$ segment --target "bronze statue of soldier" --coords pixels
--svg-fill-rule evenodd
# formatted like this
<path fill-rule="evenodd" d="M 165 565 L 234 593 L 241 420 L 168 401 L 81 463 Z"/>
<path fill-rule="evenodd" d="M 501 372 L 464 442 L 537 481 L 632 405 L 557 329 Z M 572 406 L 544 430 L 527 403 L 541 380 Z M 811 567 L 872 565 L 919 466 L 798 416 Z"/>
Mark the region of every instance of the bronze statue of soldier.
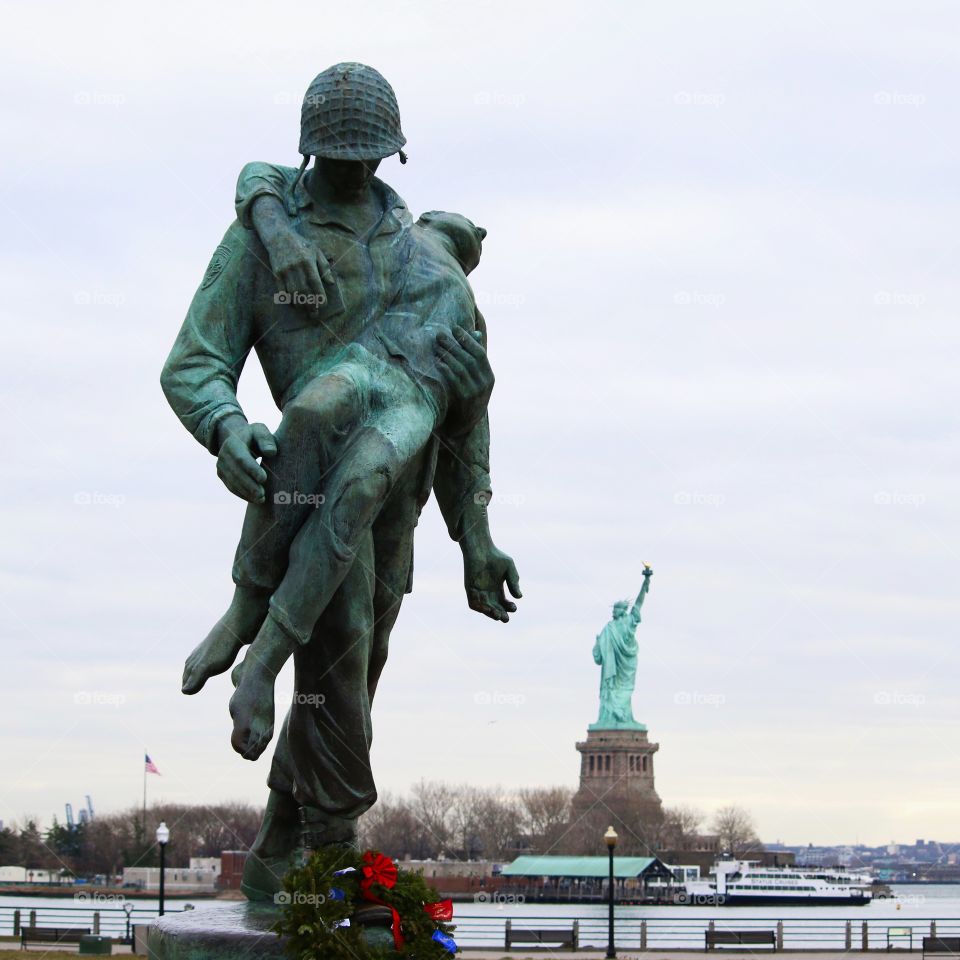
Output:
<path fill-rule="evenodd" d="M 163 390 L 182 423 L 217 459 L 218 474 L 229 490 L 249 503 L 233 569 L 235 592 L 230 607 L 184 665 L 183 692 L 196 693 L 210 677 L 230 669 L 244 645 L 250 648 L 234 670 L 232 746 L 247 759 L 259 758 L 274 735 L 274 677 L 293 655 L 296 693 L 278 738 L 270 772 L 267 810 L 244 875 L 243 889 L 251 899 L 269 899 L 305 849 L 355 843 L 357 818 L 377 800 L 369 759 L 372 732 L 370 708 L 403 595 L 411 589 L 413 533 L 422 507 L 433 489 L 449 531 L 463 553 L 465 586 L 470 607 L 505 623 L 521 594 L 515 564 L 492 542 L 486 511 L 490 500 L 488 402 L 494 379 L 486 354 L 486 327 L 466 278 L 479 260 L 484 231 L 459 215 L 433 212 L 414 222 L 400 196 L 374 176 L 380 161 L 405 146 L 394 90 L 376 70 L 353 62 L 325 69 L 312 83 L 303 102 L 299 169 L 248 163 L 238 182 L 237 215 L 214 254 L 162 373 Z M 276 432 L 247 421 L 235 392 L 249 350 L 255 350 L 283 418 Z"/>

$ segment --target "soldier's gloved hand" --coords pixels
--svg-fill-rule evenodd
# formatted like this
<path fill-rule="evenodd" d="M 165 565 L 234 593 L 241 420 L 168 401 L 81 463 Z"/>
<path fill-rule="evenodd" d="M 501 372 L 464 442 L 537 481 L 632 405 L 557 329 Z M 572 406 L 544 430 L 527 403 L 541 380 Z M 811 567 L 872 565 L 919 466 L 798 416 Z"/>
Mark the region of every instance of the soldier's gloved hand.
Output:
<path fill-rule="evenodd" d="M 257 461 L 256 457 L 273 457 L 277 452 L 276 440 L 263 423 L 243 424 L 232 425 L 220 447 L 217 462 L 217 474 L 229 491 L 240 498 L 250 502 L 263 503 L 265 496 L 264 484 L 267 479 L 267 473 Z"/>
<path fill-rule="evenodd" d="M 303 305 L 315 310 L 324 305 L 327 298 L 324 285 L 335 283 L 331 269 L 322 252 L 292 230 L 284 230 L 271 237 L 268 249 L 271 267 L 278 283 L 278 296 L 288 296 L 285 302 L 294 303 L 302 302 L 295 295 L 308 298 Z"/>
<path fill-rule="evenodd" d="M 443 330 L 437 337 L 437 360 L 445 374 L 451 400 L 447 424 L 450 433 L 463 433 L 472 428 L 484 415 L 493 389 L 495 378 L 484 347 L 476 337 L 458 326 L 452 335 Z"/>

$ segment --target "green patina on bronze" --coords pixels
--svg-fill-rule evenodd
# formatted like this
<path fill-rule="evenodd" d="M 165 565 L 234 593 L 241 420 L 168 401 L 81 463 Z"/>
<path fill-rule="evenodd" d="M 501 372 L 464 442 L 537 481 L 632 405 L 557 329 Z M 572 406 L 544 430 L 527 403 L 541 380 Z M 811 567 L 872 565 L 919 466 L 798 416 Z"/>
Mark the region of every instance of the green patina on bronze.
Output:
<path fill-rule="evenodd" d="M 589 726 L 589 730 L 647 730 L 647 726 L 633 719 L 632 696 L 635 689 L 638 647 L 635 630 L 641 621 L 641 609 L 649 589 L 652 568 L 646 564 L 643 571 L 643 584 L 632 607 L 627 601 L 619 601 L 614 606 L 614 615 L 597 637 L 593 650 L 594 661 L 601 666 L 599 720 Z"/>
<path fill-rule="evenodd" d="M 401 198 L 374 175 L 380 160 L 404 144 L 393 90 L 379 72 L 348 62 L 323 71 L 303 99 L 301 148 L 311 152 L 299 169 L 264 163 L 246 164 L 237 183 L 236 218 L 215 250 L 162 373 L 163 392 L 183 424 L 217 459 L 217 473 L 228 489 L 248 503 L 233 569 L 235 589 L 231 606 L 184 664 L 183 691 L 193 695 L 213 676 L 233 668 L 232 747 L 248 760 L 262 756 L 274 735 L 274 679 L 291 655 L 295 665 L 295 697 L 276 741 L 265 818 L 245 871 L 243 888 L 250 898 L 270 899 L 306 850 L 356 842 L 356 819 L 377 800 L 370 764 L 371 706 L 401 602 L 412 585 L 413 534 L 421 509 L 433 490 L 451 536 L 461 547 L 468 605 L 495 620 L 506 622 L 520 594 L 516 565 L 492 542 L 486 510 L 491 498 L 487 405 L 494 381 L 486 353 L 486 328 L 466 276 L 479 262 L 484 231 L 458 214 L 431 212 L 414 221 Z M 248 423 L 237 397 L 237 382 L 250 351 L 255 351 L 282 416 L 278 430 Z"/>

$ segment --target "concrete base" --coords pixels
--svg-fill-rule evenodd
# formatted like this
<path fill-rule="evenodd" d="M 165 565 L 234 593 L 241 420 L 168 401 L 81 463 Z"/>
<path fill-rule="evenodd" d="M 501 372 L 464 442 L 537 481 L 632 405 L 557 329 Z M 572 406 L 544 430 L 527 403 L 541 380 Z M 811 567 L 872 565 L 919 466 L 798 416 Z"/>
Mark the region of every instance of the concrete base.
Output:
<path fill-rule="evenodd" d="M 281 916 L 281 908 L 274 903 L 239 901 L 227 907 L 210 911 L 196 910 L 164 915 L 151 924 L 147 940 L 147 954 L 151 960 L 286 960 L 285 943 L 271 928 Z M 365 904 L 356 908 L 352 918 L 354 924 L 360 923 L 368 945 L 392 948 L 393 938 L 390 931 L 391 913 L 384 906 Z"/>
<path fill-rule="evenodd" d="M 260 960 L 285 960 L 283 940 L 270 929 L 279 917 L 280 911 L 274 904 L 238 902 L 222 909 L 185 911 L 160 917 L 151 924 L 147 944 L 150 960 L 234 960 L 244 957 Z"/>

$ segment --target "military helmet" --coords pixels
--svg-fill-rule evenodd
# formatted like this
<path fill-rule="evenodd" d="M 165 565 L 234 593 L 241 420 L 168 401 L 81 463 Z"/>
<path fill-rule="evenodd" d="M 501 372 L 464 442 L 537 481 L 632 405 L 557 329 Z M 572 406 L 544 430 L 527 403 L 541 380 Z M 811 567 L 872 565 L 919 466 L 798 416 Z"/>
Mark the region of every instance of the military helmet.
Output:
<path fill-rule="evenodd" d="M 401 149 L 407 140 L 401 130 L 398 104 L 392 87 L 377 70 L 360 63 L 343 62 L 326 69 L 313 80 L 304 97 L 301 116 L 301 135 L 299 152 L 306 157 L 313 156 L 338 160 L 378 160 L 399 152 L 403 162 L 406 158 Z"/>

